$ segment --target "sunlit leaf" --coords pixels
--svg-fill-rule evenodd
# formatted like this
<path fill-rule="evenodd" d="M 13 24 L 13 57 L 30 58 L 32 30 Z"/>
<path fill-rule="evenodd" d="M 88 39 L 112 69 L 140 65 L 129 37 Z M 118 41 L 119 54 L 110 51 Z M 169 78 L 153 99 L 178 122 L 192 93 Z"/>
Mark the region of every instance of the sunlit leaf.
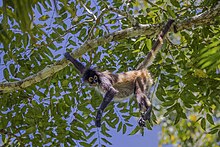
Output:
<path fill-rule="evenodd" d="M 7 68 L 6 67 L 3 71 L 4 74 L 4 78 L 7 80 L 9 80 L 9 73 Z"/>
<path fill-rule="evenodd" d="M 180 3 L 176 0 L 170 0 L 171 4 L 176 7 L 180 7 Z"/>
<path fill-rule="evenodd" d="M 206 117 L 210 124 L 211 123 L 213 126 L 214 124 L 214 122 L 212 116 L 209 114 L 207 114 Z"/>
<path fill-rule="evenodd" d="M 128 135 L 133 135 L 137 133 L 139 133 L 137 132 L 141 129 L 140 128 L 138 125 L 136 128 L 132 130 L 132 132 Z"/>
<path fill-rule="evenodd" d="M 48 15 L 44 15 L 40 17 L 39 20 L 41 21 L 45 21 L 50 18 Z"/>
<path fill-rule="evenodd" d="M 205 118 L 202 118 L 201 121 L 201 126 L 203 130 L 206 130 L 206 122 Z"/>

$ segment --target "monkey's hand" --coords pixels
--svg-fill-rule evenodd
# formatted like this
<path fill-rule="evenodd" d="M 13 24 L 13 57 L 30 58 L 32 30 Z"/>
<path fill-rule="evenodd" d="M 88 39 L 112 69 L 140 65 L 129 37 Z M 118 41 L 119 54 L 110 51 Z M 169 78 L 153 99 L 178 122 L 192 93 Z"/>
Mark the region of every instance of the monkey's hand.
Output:
<path fill-rule="evenodd" d="M 96 117 L 96 121 L 95 123 L 97 127 L 101 127 L 101 121 L 102 115 L 104 110 L 109 104 L 110 103 L 117 92 L 117 90 L 116 90 L 112 87 L 110 87 L 108 91 L 107 91 L 101 104 L 99 109 L 98 109 Z M 108 82 L 107 84 L 109 84 Z"/>
<path fill-rule="evenodd" d="M 145 121 L 142 116 L 141 118 L 140 116 L 140 119 L 138 121 L 139 126 L 141 127 L 145 127 Z"/>
<path fill-rule="evenodd" d="M 95 123 L 96 127 L 101 127 L 101 122 L 102 114 L 103 114 L 102 110 L 99 109 L 97 112 Z"/>

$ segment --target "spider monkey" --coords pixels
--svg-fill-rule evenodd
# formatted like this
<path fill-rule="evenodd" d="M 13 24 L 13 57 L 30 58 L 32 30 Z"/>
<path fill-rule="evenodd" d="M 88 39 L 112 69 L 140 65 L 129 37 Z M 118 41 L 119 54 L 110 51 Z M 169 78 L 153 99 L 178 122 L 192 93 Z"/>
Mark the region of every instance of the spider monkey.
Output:
<path fill-rule="evenodd" d="M 151 50 L 145 58 L 144 61 L 139 64 L 137 70 L 130 71 L 122 73 L 112 73 L 107 71 L 101 72 L 92 68 L 87 68 L 81 63 L 75 59 L 67 52 L 64 55 L 67 60 L 71 61 L 83 76 L 82 77 L 83 81 L 87 83 L 91 86 L 96 88 L 101 94 L 104 94 L 104 98 L 97 112 L 95 123 L 96 126 L 99 127 L 101 126 L 101 121 L 102 115 L 104 110 L 113 99 L 119 101 L 123 100 L 134 95 L 136 97 L 140 110 L 141 116 L 138 122 L 139 126 L 144 127 L 145 125 L 145 121 L 148 120 L 150 121 L 150 117 L 152 109 L 152 105 L 148 97 L 149 90 L 152 84 L 153 84 L 153 80 L 149 72 L 146 68 L 150 62 L 154 59 L 156 54 L 163 42 L 162 42 L 169 29 L 174 21 L 175 20 L 169 20 L 164 28 L 160 34 L 157 40 L 154 44 Z"/>

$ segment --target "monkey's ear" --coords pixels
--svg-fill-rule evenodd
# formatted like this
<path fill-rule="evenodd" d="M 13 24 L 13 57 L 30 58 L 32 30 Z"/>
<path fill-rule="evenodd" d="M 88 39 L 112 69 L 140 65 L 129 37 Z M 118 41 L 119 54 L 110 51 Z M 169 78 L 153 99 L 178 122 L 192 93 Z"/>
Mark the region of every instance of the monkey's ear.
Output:
<path fill-rule="evenodd" d="M 82 63 L 75 59 L 70 55 L 71 54 L 67 52 L 63 55 L 65 56 L 67 60 L 71 61 L 80 73 L 83 74 L 85 72 L 86 68 Z"/>

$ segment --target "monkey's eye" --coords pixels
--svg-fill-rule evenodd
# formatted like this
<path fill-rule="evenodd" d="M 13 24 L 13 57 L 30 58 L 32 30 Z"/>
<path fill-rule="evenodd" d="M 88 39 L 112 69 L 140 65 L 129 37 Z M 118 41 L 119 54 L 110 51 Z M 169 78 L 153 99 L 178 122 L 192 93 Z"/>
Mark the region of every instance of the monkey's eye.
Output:
<path fill-rule="evenodd" d="M 89 77 L 88 81 L 91 83 L 92 81 L 93 83 L 93 77 Z"/>
<path fill-rule="evenodd" d="M 98 77 L 95 75 L 94 76 L 94 80 L 97 80 Z"/>

